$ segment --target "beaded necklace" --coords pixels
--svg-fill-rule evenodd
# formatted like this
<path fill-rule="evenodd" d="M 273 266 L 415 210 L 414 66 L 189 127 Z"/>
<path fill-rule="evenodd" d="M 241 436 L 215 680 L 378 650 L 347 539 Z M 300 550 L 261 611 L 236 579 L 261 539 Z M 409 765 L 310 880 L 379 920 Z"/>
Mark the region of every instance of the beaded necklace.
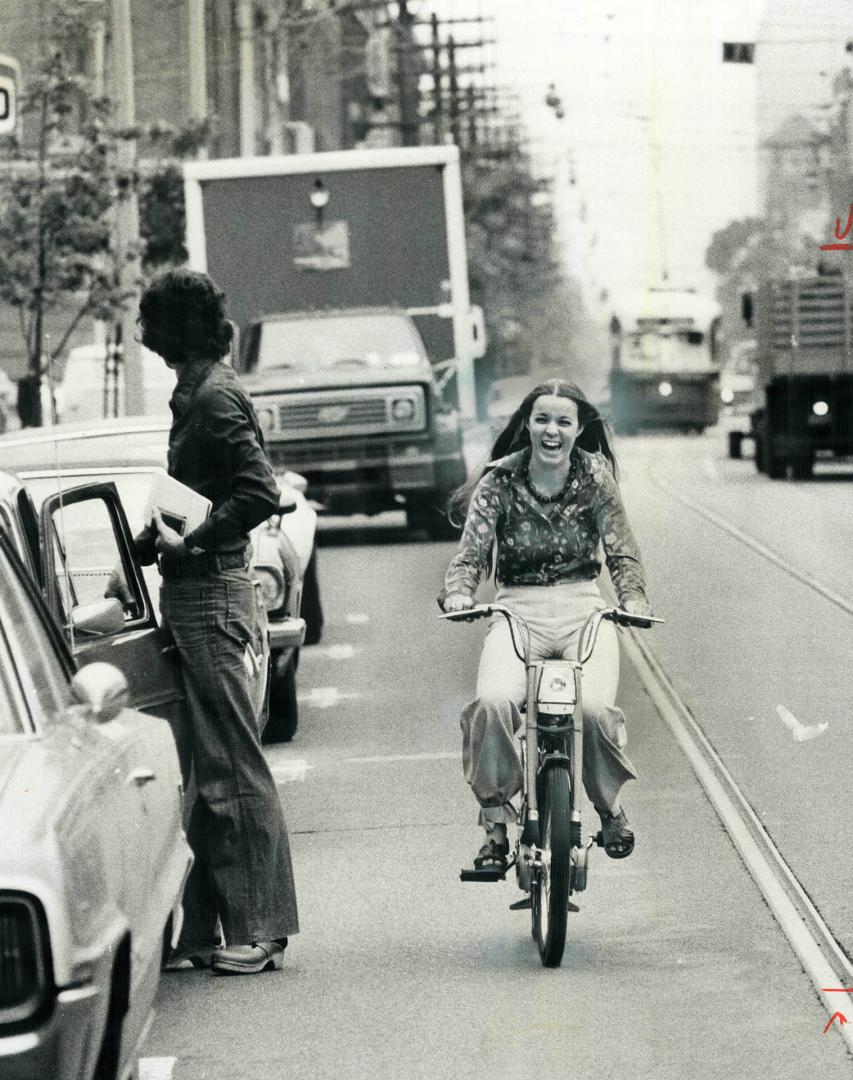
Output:
<path fill-rule="evenodd" d="M 544 504 L 553 504 L 558 502 L 564 498 L 568 491 L 575 474 L 575 464 L 572 460 L 565 482 L 560 490 L 554 494 L 550 495 L 545 495 L 538 490 L 533 483 L 529 473 L 530 458 L 524 464 L 522 475 L 525 485 L 532 496 L 540 502 Z"/>

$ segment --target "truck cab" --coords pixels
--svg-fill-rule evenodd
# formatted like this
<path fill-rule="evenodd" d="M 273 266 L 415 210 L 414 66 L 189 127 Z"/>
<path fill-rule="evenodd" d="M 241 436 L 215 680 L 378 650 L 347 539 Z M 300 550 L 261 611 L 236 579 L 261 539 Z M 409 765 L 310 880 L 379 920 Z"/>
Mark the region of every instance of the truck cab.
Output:
<path fill-rule="evenodd" d="M 443 538 L 451 531 L 442 510 L 448 494 L 465 479 L 458 406 L 445 397 L 414 320 L 401 309 L 379 307 L 270 314 L 252 322 L 242 336 L 239 365 L 242 381 L 252 397 L 273 464 L 286 463 L 307 478 L 309 495 L 335 512 L 371 514 L 403 507 L 412 528 L 425 528 L 433 538 Z"/>

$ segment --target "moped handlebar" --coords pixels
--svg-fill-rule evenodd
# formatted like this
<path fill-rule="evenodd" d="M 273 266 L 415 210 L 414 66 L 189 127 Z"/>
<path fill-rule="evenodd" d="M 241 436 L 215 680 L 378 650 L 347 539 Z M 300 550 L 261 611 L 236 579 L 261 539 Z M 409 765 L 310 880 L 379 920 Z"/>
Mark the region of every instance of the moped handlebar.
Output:
<path fill-rule="evenodd" d="M 592 654 L 601 622 L 605 620 L 612 621 L 615 625 L 649 629 L 654 624 L 663 624 L 665 620 L 656 616 L 636 614 L 617 607 L 594 610 L 587 619 L 582 629 L 579 641 L 578 658 L 581 664 L 586 663 Z M 514 649 L 520 660 L 529 665 L 529 627 L 524 618 L 501 603 L 479 604 L 457 611 L 440 613 L 439 618 L 460 622 L 471 621 L 497 614 L 503 615 L 509 621 Z M 520 650 L 515 635 L 516 624 L 522 632 L 522 647 Z"/>

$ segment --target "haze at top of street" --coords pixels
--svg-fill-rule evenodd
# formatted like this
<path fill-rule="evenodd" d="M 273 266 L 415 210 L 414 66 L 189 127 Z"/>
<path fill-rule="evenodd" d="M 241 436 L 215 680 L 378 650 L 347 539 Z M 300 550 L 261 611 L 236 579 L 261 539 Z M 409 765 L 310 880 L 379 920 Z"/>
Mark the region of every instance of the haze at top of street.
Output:
<path fill-rule="evenodd" d="M 665 271 L 670 285 L 713 290 L 715 280 L 704 264 L 704 254 L 713 233 L 731 220 L 762 213 L 760 144 L 794 111 L 816 116 L 829 100 L 832 76 L 850 59 L 843 50 L 844 34 L 853 32 L 844 0 L 725 0 L 653 0 L 499 0 L 435 0 L 429 6 L 443 17 L 490 16 L 494 22 L 467 32 L 495 40 L 491 54 L 497 69 L 486 78 L 515 89 L 536 171 L 554 177 L 554 199 L 566 268 L 580 281 L 590 304 L 608 303 L 626 291 L 660 283 Z M 722 42 L 756 42 L 756 64 L 722 63 Z M 560 96 L 564 116 L 560 120 L 544 101 L 551 82 Z"/>

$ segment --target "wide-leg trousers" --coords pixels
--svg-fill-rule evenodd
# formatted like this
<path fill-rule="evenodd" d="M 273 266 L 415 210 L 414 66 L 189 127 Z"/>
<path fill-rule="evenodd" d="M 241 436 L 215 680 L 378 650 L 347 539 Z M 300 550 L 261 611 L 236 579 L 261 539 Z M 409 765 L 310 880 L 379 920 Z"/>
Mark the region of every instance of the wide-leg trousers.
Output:
<path fill-rule="evenodd" d="M 522 769 L 515 737 L 523 721 L 519 709 L 526 698 L 526 669 L 514 651 L 506 618 L 496 614 L 489 627 L 480 660 L 475 699 L 464 707 L 461 714 L 464 775 L 480 805 L 480 824 L 516 821 L 516 811 L 510 801 L 522 788 Z M 628 739 L 623 711 L 615 706 L 619 675 L 619 649 L 615 625 L 605 621 L 600 627 L 595 652 L 583 668 L 582 687 L 584 730 L 583 783 L 595 809 L 609 811 L 618 805 L 619 792 L 626 781 L 637 777 L 634 767 L 622 750 Z M 577 659 L 580 633 L 589 613 L 606 605 L 594 580 L 541 586 L 511 586 L 499 588 L 496 599 L 526 619 L 531 633 L 531 659 Z"/>
<path fill-rule="evenodd" d="M 196 791 L 187 831 L 195 859 L 185 891 L 183 941 L 192 944 L 215 943 L 218 918 L 226 944 L 252 944 L 298 933 L 298 916 L 288 835 L 277 788 L 261 747 L 257 703 L 259 671 L 256 659 L 263 651 L 264 616 L 247 568 L 240 568 L 196 578 L 164 579 L 161 594 L 162 617 L 173 636 L 181 658 L 188 705 L 188 740 Z"/>

